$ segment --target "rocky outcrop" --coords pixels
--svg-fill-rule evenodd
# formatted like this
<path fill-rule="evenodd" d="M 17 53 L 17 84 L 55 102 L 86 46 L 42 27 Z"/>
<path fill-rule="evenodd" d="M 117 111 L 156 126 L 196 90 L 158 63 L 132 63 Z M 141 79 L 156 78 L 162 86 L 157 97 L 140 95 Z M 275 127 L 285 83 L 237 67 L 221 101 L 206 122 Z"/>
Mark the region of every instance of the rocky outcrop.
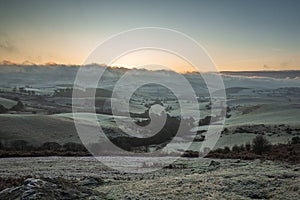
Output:
<path fill-rule="evenodd" d="M 101 194 L 87 187 L 88 186 L 99 186 L 103 182 L 100 180 L 95 178 L 83 180 L 84 181 L 75 182 L 61 178 L 44 178 L 40 179 L 30 178 L 24 181 L 23 185 L 16 187 L 9 188 L 5 189 L 0 192 L 0 199 L 18 199 L 25 200 L 40 199 L 44 200 L 53 199 L 65 199 L 63 200 L 72 199 L 100 199 Z"/>

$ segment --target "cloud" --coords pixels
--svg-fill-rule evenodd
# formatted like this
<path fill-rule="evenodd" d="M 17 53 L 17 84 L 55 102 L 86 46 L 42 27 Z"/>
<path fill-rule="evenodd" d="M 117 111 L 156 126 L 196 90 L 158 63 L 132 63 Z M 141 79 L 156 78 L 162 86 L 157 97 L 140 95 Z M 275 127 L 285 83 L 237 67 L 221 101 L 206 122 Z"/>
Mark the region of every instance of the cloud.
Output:
<path fill-rule="evenodd" d="M 7 40 L 3 40 L 3 42 L 1 39 L 0 44 L 0 50 L 5 51 L 10 53 L 17 52 L 18 52 L 18 48 Z"/>
<path fill-rule="evenodd" d="M 290 65 L 290 61 L 285 61 L 281 63 L 280 62 L 280 67 L 288 67 Z"/>
<path fill-rule="evenodd" d="M 285 52 L 285 50 L 280 48 L 273 48 L 272 51 L 277 52 Z"/>
<path fill-rule="evenodd" d="M 2 32 L 0 32 L 0 51 L 3 51 L 9 53 L 14 53 L 18 52 L 18 49 L 10 39 L 7 34 L 6 34 Z"/>
<path fill-rule="evenodd" d="M 14 62 L 9 60 L 2 60 L 1 62 L 0 60 L 0 65 L 16 65 L 18 64 Z"/>
<path fill-rule="evenodd" d="M 269 66 L 265 64 L 263 65 L 263 69 L 269 69 Z"/>

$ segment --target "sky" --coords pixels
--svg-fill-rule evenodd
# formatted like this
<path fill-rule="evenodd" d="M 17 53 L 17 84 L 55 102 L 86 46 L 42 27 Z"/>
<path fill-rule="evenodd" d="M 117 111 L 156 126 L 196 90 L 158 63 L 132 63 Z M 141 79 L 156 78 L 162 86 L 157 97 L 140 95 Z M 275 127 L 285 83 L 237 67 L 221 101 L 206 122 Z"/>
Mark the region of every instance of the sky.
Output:
<path fill-rule="evenodd" d="M 211 57 L 220 71 L 229 70 L 234 71 L 257 70 L 300 70 L 300 1 L 296 0 L 256 0 L 248 1 L 232 0 L 222 1 L 212 0 L 208 1 L 195 0 L 181 1 L 171 0 L 157 1 L 153 0 L 149 1 L 144 0 L 138 1 L 91 1 L 66 0 L 62 1 L 30 1 L 0 0 L 0 60 L 6 60 L 18 63 L 22 63 L 26 61 L 39 64 L 50 62 L 69 64 L 82 64 L 90 53 L 102 42 L 113 35 L 130 29 L 142 27 L 162 27 L 177 30 L 190 36 L 203 46 Z M 181 71 L 190 71 L 189 66 L 178 58 L 172 58 L 164 53 L 144 52 L 134 53 L 118 60 L 117 64 L 130 67 L 144 65 L 146 60 L 150 58 L 154 60 L 166 58 L 166 65 Z"/>

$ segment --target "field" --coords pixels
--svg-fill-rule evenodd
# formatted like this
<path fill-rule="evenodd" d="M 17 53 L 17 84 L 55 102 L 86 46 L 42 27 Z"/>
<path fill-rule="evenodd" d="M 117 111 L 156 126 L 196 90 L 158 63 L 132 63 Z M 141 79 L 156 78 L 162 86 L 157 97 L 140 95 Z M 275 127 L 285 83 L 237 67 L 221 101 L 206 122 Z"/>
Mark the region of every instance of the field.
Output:
<path fill-rule="evenodd" d="M 71 121 L 63 118 L 59 118 L 54 116 L 34 115 L 30 114 L 18 115 L 4 115 L 6 114 L 0 116 L 1 130 L 1 139 L 8 142 L 11 140 L 24 140 L 29 142 L 35 145 L 39 145 L 47 141 L 51 141 L 61 143 L 67 142 L 68 141 L 79 142 L 79 139 L 76 133 L 74 123 Z"/>
<path fill-rule="evenodd" d="M 227 131 L 222 132 L 221 136 L 215 147 L 216 148 L 228 146 L 231 147 L 237 144 L 244 144 L 251 141 L 258 134 L 264 134 L 270 142 L 274 144 L 281 143 L 288 143 L 292 137 L 300 134 L 300 130 L 299 117 L 300 119 L 299 89 L 290 87 L 286 88 L 268 89 L 244 87 L 231 87 L 226 89 L 227 93 L 227 109 L 228 116 L 225 121 L 224 127 Z M 43 99 L 36 97 L 10 93 L 3 93 L 0 103 L 7 107 L 13 106 L 17 102 L 8 98 L 17 98 L 26 103 L 25 112 L 20 112 L 0 114 L 1 136 L 2 143 L 8 143 L 12 140 L 24 140 L 33 145 L 37 146 L 47 142 L 56 142 L 62 144 L 69 142 L 73 142 L 80 143 L 80 141 L 73 122 L 74 117 L 70 106 L 71 100 L 69 97 L 65 97 L 51 96 Z M 147 104 L 155 103 L 155 98 L 145 97 L 146 92 L 150 92 L 155 93 L 155 88 L 147 87 L 146 90 L 140 90 L 133 98 L 130 104 L 130 112 L 139 114 L 144 113 L 147 108 Z M 97 122 L 104 128 L 114 130 L 110 131 L 111 135 L 117 128 L 114 118 L 124 116 L 113 116 L 108 113 L 97 113 Z M 90 127 L 95 130 L 97 128 L 93 119 L 93 114 L 85 113 L 76 114 L 78 121 L 86 127 Z M 171 99 L 167 99 L 162 101 L 164 107 L 171 108 L 166 112 L 175 117 L 180 115 L 180 108 L 177 102 Z M 200 118 L 211 115 L 208 101 L 199 102 Z M 167 146 L 164 150 L 166 152 L 175 152 L 181 149 L 185 144 L 179 141 Z M 201 141 L 192 144 L 190 150 L 199 150 L 202 143 Z M 189 101 L 184 101 L 186 112 L 192 112 L 193 107 L 189 105 Z M 199 126 L 192 130 L 206 130 L 207 126 Z M 96 97 L 105 101 L 109 101 L 108 97 Z M 138 117 L 133 120 L 137 121 L 146 119 Z M 60 112 L 57 114 L 50 114 L 53 112 Z M 139 137 L 143 137 L 143 133 L 140 133 Z M 256 85 L 262 80 L 258 79 Z M 123 133 L 119 131 L 116 136 Z M 118 100 L 121 104 L 123 100 Z M 31 114 L 34 110 L 35 114 Z"/>
<path fill-rule="evenodd" d="M 91 98 L 85 98 L 85 105 L 88 109 L 94 106 L 96 113 L 80 112 L 72 113 L 72 97 L 74 76 L 77 68 L 48 68 L 31 67 L 28 74 L 26 70 L 14 72 L 14 68 L 4 70 L 6 76 L 0 73 L 0 103 L 1 107 L 0 122 L 0 148 L 2 157 L 0 161 L 0 199 L 17 199 L 24 195 L 30 198 L 35 195 L 39 199 L 92 199 L 300 199 L 300 194 L 300 167 L 297 154 L 299 145 L 289 146 L 291 139 L 300 135 L 300 84 L 299 79 L 290 77 L 288 73 L 278 74 L 267 74 L 263 77 L 258 73 L 259 77 L 226 73 L 222 74 L 226 90 L 226 118 L 220 137 L 212 150 L 228 147 L 231 149 L 235 146 L 253 142 L 254 138 L 261 135 L 275 148 L 261 156 L 250 150 L 242 151 L 238 154 L 232 149 L 230 154 L 214 151 L 217 156 L 203 159 L 181 158 L 177 160 L 178 153 L 183 152 L 184 147 L 188 147 L 186 154 L 190 156 L 205 150 L 202 145 L 207 139 L 207 131 L 210 120 L 217 119 L 212 126 L 219 126 L 218 118 L 211 110 L 211 100 L 204 82 L 197 74 L 191 73 L 184 74 L 194 89 L 197 96 L 199 107 L 194 107 L 188 98 L 184 98 L 183 105 L 186 113 L 190 114 L 199 109 L 201 115 L 192 119 L 182 119 L 178 99 L 166 88 L 155 85 L 146 85 L 135 91 L 129 102 L 130 119 L 124 115 L 125 109 L 120 108 L 118 115 L 112 115 L 111 101 L 115 101 L 119 105 L 125 105 L 125 98 L 114 98 L 110 96 L 115 83 L 126 70 L 109 68 L 100 86 L 96 91 L 95 104 Z M 135 127 L 127 126 L 127 121 L 132 120 L 137 124 L 142 126 L 150 122 L 151 113 L 155 113 L 157 118 L 162 107 L 169 120 L 162 129 L 167 141 L 160 142 L 154 137 L 146 143 L 141 142 L 141 138 L 148 137 L 149 131 L 135 131 Z M 130 157 L 125 152 L 121 158 L 107 150 L 103 137 L 91 133 L 100 133 L 97 124 L 101 126 L 109 139 L 134 153 L 149 153 L 147 157 L 134 155 Z M 88 144 L 109 157 L 98 157 L 107 164 L 105 165 L 92 157 L 78 157 L 91 154 L 85 150 L 75 127 L 74 120 L 84 127 L 84 139 L 92 143 Z M 169 143 L 180 121 L 190 121 L 186 134 L 176 138 L 173 143 Z M 156 72 L 137 70 L 143 77 L 151 77 Z M 126 121 L 124 130 L 117 126 L 116 119 L 122 119 Z M 191 143 L 187 142 L 191 132 L 196 134 L 196 139 Z M 185 89 L 180 85 L 175 85 L 180 89 L 179 95 L 185 97 Z M 163 165 L 165 159 L 176 160 L 173 164 Z M 164 70 L 161 75 L 169 78 L 172 74 Z M 162 148 L 162 152 L 154 157 L 153 151 Z M 55 76 L 59 72 L 68 74 L 64 78 Z M 260 158 L 260 160 L 227 159 L 234 158 L 249 159 L 249 154 L 251 159 Z M 36 157 L 46 154 L 50 157 Z M 53 157 L 48 155 L 57 155 L 62 157 Z M 124 92 L 128 89 L 124 84 Z M 80 109 L 81 105 L 73 105 Z M 88 92 L 94 88 L 87 88 Z M 289 77 L 282 78 L 283 74 Z"/>

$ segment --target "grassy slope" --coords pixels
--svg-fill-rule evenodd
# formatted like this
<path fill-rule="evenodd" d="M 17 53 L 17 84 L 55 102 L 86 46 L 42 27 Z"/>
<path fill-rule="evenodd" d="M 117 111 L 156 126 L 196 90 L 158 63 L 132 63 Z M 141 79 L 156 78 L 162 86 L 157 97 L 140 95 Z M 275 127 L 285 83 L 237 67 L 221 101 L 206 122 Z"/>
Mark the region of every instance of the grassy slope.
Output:
<path fill-rule="evenodd" d="M 3 105 L 5 108 L 10 109 L 12 107 L 17 104 L 17 102 L 12 100 L 0 97 L 0 105 Z"/>
<path fill-rule="evenodd" d="M 74 124 L 71 120 L 66 119 L 53 116 L 33 115 L 0 115 L 0 128 L 1 126 L 0 135 L 0 139 L 5 140 L 25 140 L 33 144 L 38 145 L 45 142 L 53 141 L 63 143 L 71 141 L 76 142 L 80 142 L 76 132 Z"/>
<path fill-rule="evenodd" d="M 299 124 L 300 114 L 299 110 L 300 106 L 299 104 L 261 104 L 261 106 L 257 109 L 253 110 L 253 111 L 243 115 L 238 115 L 237 117 L 233 116 L 233 117 L 226 120 L 226 124 L 230 126 L 243 125 L 243 124 L 247 125 L 256 124 L 288 124 L 292 125 Z"/>

